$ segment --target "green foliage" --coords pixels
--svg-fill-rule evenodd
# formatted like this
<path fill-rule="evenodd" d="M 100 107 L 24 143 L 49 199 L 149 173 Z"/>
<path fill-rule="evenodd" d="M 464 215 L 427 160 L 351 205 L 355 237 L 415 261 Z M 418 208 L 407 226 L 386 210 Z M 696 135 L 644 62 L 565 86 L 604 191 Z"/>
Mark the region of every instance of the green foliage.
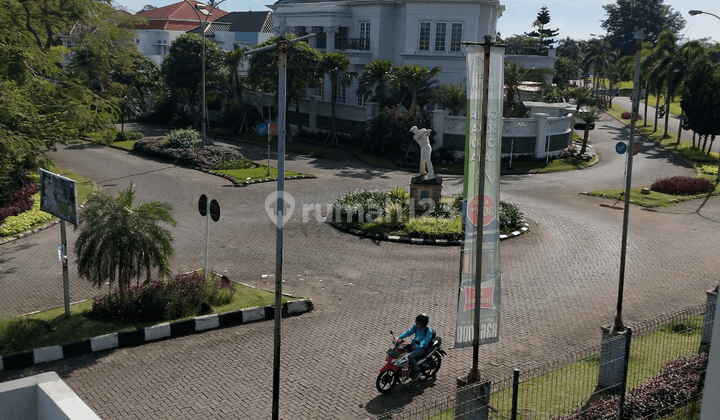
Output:
<path fill-rule="evenodd" d="M 219 163 L 212 166 L 212 170 L 223 170 L 240 169 L 244 169 L 253 168 L 257 166 L 252 160 L 245 158 L 239 158 L 241 159 L 236 159 L 226 162 Z"/>
<path fill-rule="evenodd" d="M 333 214 L 341 216 L 342 220 L 357 220 L 370 212 L 378 212 L 382 210 L 390 198 L 387 192 L 376 190 L 358 190 L 342 197 L 336 200 L 333 206 Z"/>
<path fill-rule="evenodd" d="M 517 108 L 516 104 L 520 104 L 520 93 L 519 88 L 525 81 L 538 82 L 545 84 L 544 74 L 552 70 L 531 68 L 527 69 L 522 65 L 518 65 L 514 63 L 509 63 L 505 65 L 504 79 L 504 83 L 506 91 L 506 97 L 504 115 L 506 117 L 518 117 Z"/>
<path fill-rule="evenodd" d="M 121 292 L 129 286 L 132 277 L 139 278 L 144 271 L 149 281 L 153 269 L 157 269 L 160 277 L 169 275 L 170 258 L 173 254 L 172 237 L 169 231 L 157 224 L 166 223 L 176 226 L 176 222 L 171 215 L 171 207 L 168 203 L 152 202 L 134 205 L 135 193 L 132 186 L 118 193 L 117 199 L 100 193 L 91 195 L 82 211 L 79 225 L 74 228 L 81 231 L 74 245 L 78 274 L 99 287 L 107 281 L 112 285 L 117 276 Z"/>
<path fill-rule="evenodd" d="M 448 219 L 436 217 L 428 217 L 412 218 L 407 221 L 404 227 L 401 231 L 401 234 L 413 237 L 444 239 L 461 239 L 461 230 L 462 218 L 458 216 L 452 219 Z"/>
<path fill-rule="evenodd" d="M 419 108 L 428 103 L 431 97 L 432 87 L 437 82 L 434 78 L 442 71 L 441 67 L 437 66 L 431 69 L 423 66 L 406 64 L 401 67 L 393 67 L 387 77 L 387 83 L 395 88 L 400 90 L 400 100 L 413 116 L 417 118 L 420 113 Z M 411 95 L 407 99 L 407 93 Z"/>
<path fill-rule="evenodd" d="M 10 216 L 5 219 L 0 227 L 0 236 L 8 236 L 17 234 L 25 231 L 38 224 L 51 221 L 56 217 L 40 210 L 40 194 L 39 192 L 32 196 L 33 204 L 32 209 L 16 216 Z"/>
<path fill-rule="evenodd" d="M 383 209 L 384 215 L 382 220 L 390 226 L 391 228 L 403 225 L 407 222 L 409 209 L 405 203 L 396 201 L 389 201 Z"/>
<path fill-rule="evenodd" d="M 701 166 L 701 170 L 703 174 L 716 175 L 718 174 L 718 166 L 717 164 L 713 165 L 709 164 L 710 165 L 703 165 Z"/>
<path fill-rule="evenodd" d="M 517 205 L 509 202 L 500 201 L 500 210 L 499 219 L 501 232 L 515 231 L 522 227 L 525 219 L 524 213 L 521 211 Z"/>
<path fill-rule="evenodd" d="M 467 94 L 466 90 L 462 84 L 458 85 L 453 85 L 441 84 L 439 88 L 433 91 L 433 98 L 436 102 L 449 109 L 453 116 L 457 116 L 461 110 L 465 108 L 467 104 Z"/>
<path fill-rule="evenodd" d="M 410 196 L 409 192 L 404 188 L 400 186 L 394 186 L 388 194 L 390 199 L 395 202 L 403 204 L 408 200 Z"/>
<path fill-rule="evenodd" d="M 397 107 L 395 108 L 385 108 L 369 121 L 367 122 L 366 127 L 365 137 L 363 141 L 363 150 L 374 153 L 398 152 L 408 145 L 412 144 L 413 138 L 410 128 L 416 125 L 419 127 L 432 128 L 432 123 L 431 118 L 427 113 L 419 112 L 417 116 L 403 112 Z M 431 135 L 431 142 L 434 137 L 434 131 Z"/>
<path fill-rule="evenodd" d="M 661 0 L 618 0 L 613 4 L 603 5 L 607 16 L 602 22 L 601 26 L 607 33 L 613 48 L 620 48 L 623 55 L 633 54 L 634 50 L 634 36 L 635 28 L 644 28 L 644 39 L 651 43 L 655 43 L 662 31 L 668 29 L 677 34 L 682 30 L 686 23 L 680 12 L 675 11 Z"/>
<path fill-rule="evenodd" d="M 367 96 L 368 101 L 376 102 L 383 106 L 391 106 L 398 102 L 392 99 L 390 89 L 387 82 L 393 67 L 393 63 L 385 59 L 376 59 L 365 65 L 358 82 L 358 93 Z"/>
<path fill-rule="evenodd" d="M 144 137 L 143 133 L 139 132 L 129 132 L 125 131 L 123 132 L 117 132 L 114 141 L 117 142 L 123 141 L 138 140 L 144 138 Z"/>
<path fill-rule="evenodd" d="M 171 131 L 161 143 L 161 147 L 168 148 L 195 149 L 201 144 L 201 135 L 197 130 L 191 129 L 177 129 L 172 131 Z"/>
<path fill-rule="evenodd" d="M 553 81 L 561 91 L 568 88 L 571 80 L 577 79 L 579 72 L 579 67 L 577 62 L 567 57 L 559 57 L 555 63 L 555 69 Z"/>
<path fill-rule="evenodd" d="M 43 320 L 35 319 L 24 316 L 18 317 L 0 316 L 0 354 L 7 354 L 22 349 L 29 344 L 35 343 L 39 340 L 46 336 L 52 331 L 48 322 Z"/>
<path fill-rule="evenodd" d="M 559 34 L 559 29 L 550 29 L 545 27 L 551 20 L 548 8 L 543 6 L 538 14 L 536 19 L 531 26 L 537 29 L 529 33 L 524 34 L 532 39 L 537 39 L 536 43 L 542 46 L 547 46 L 556 42 L 556 39 L 551 39 Z"/>

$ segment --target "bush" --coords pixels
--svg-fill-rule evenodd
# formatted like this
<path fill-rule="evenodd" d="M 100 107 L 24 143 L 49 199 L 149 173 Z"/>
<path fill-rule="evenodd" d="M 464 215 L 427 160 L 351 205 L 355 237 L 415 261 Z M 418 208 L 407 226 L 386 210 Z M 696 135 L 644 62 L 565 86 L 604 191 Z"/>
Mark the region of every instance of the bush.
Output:
<path fill-rule="evenodd" d="M 53 220 L 56 217 L 40 210 L 40 193 L 38 192 L 31 197 L 33 203 L 31 209 L 23 212 L 15 216 L 10 216 L 4 219 L 4 220 L 0 226 L 0 236 L 7 236 L 17 234 L 26 231 L 35 225 Z"/>
<path fill-rule="evenodd" d="M 197 130 L 191 129 L 178 129 L 170 132 L 167 136 L 161 143 L 161 147 L 166 148 L 195 149 L 201 144 L 201 135 Z"/>
<path fill-rule="evenodd" d="M 430 217 L 414 218 L 409 219 L 402 230 L 401 234 L 406 236 L 439 239 L 461 239 L 461 230 L 462 218 L 458 216 L 452 219 L 448 219 L 429 216 Z"/>
<path fill-rule="evenodd" d="M 212 169 L 217 170 L 247 169 L 256 167 L 257 165 L 252 160 L 242 157 L 244 158 L 234 159 L 230 161 L 224 162 L 219 163 L 212 166 Z"/>
<path fill-rule="evenodd" d="M 701 170 L 703 174 L 716 175 L 718 174 L 718 166 L 717 164 L 713 165 L 712 164 L 708 165 L 703 165 L 701 166 Z"/>
<path fill-rule="evenodd" d="M 630 119 L 631 117 L 631 113 L 629 112 L 624 112 L 621 114 L 621 118 L 626 119 Z M 643 120 L 642 115 L 638 114 L 638 120 Z"/>
<path fill-rule="evenodd" d="M 206 282 L 202 274 L 193 273 L 176 276 L 173 280 L 165 281 L 155 281 L 147 284 L 131 287 L 125 290 L 124 296 L 121 296 L 119 290 L 101 297 L 94 299 L 92 308 L 87 316 L 94 319 L 109 321 L 118 321 L 127 323 L 168 320 L 200 314 L 203 304 L 212 305 L 221 305 L 229 303 L 235 291 L 230 281 L 224 276 L 215 280 L 211 278 Z"/>
<path fill-rule="evenodd" d="M 414 123 L 414 118 L 411 114 L 404 112 L 398 112 L 396 108 L 388 108 L 386 107 L 367 123 L 365 137 L 363 141 L 363 150 L 373 153 L 390 152 L 401 152 L 413 139 L 413 134 L 409 131 L 412 126 L 416 125 L 420 128 L 432 128 L 432 123 L 428 114 L 423 112 L 420 113 L 417 124 Z M 431 144 L 435 133 L 431 132 Z"/>
<path fill-rule="evenodd" d="M 350 220 L 355 221 L 359 220 L 361 214 L 363 217 L 370 212 L 378 212 L 382 210 L 390 199 L 389 194 L 385 192 L 377 190 L 368 191 L 364 190 L 360 190 L 348 194 L 338 199 L 333 205 L 333 217 L 340 215 L 342 220 Z"/>
<path fill-rule="evenodd" d="M 23 179 L 21 183 L 10 192 L 8 196 L 0 200 L 0 226 L 6 218 L 12 216 L 16 216 L 26 211 L 30 210 L 33 206 L 33 197 L 39 190 L 38 184 L 33 182 L 28 179 Z"/>
<path fill-rule="evenodd" d="M 659 180 L 652 184 L 651 190 L 662 193 L 674 195 L 692 195 L 710 193 L 713 189 L 713 185 L 710 180 L 702 178 L 696 178 L 680 176 L 674 176 L 676 177 L 667 178 Z"/>
<path fill-rule="evenodd" d="M 692 356 L 681 356 L 674 360 L 667 363 L 657 376 L 649 380 L 643 385 L 628 392 L 626 396 L 624 419 L 633 419 L 654 420 L 668 417 L 678 408 L 691 401 L 702 391 L 704 373 L 707 367 L 707 354 L 700 353 Z M 571 414 L 558 417 L 555 420 L 616 420 L 620 396 L 615 395 L 597 400 L 585 407 Z"/>
<path fill-rule="evenodd" d="M 410 196 L 405 188 L 398 186 L 394 186 L 388 194 L 389 198 L 394 202 L 399 203 L 405 205 Z"/>
<path fill-rule="evenodd" d="M 191 166 L 209 168 L 219 163 L 242 159 L 244 156 L 234 149 L 218 146 L 208 146 L 196 149 L 170 148 L 163 148 L 159 139 L 152 138 L 150 139 L 143 139 L 136 142 L 133 147 L 133 151 L 165 160 L 174 161 Z"/>
<path fill-rule="evenodd" d="M 509 232 L 517 230 L 522 227 L 525 219 L 525 216 L 518 206 L 510 202 L 500 201 L 500 214 L 499 216 L 500 232 Z"/>
<path fill-rule="evenodd" d="M 138 140 L 144 138 L 144 135 L 140 132 L 131 132 L 125 131 L 123 132 L 117 132 L 116 136 L 114 141 L 116 142 L 134 140 Z"/>
<path fill-rule="evenodd" d="M 0 353 L 5 354 L 18 352 L 30 347 L 34 347 L 32 343 L 38 342 L 49 334 L 52 330 L 50 325 L 47 321 L 23 316 L 18 317 L 0 316 Z"/>

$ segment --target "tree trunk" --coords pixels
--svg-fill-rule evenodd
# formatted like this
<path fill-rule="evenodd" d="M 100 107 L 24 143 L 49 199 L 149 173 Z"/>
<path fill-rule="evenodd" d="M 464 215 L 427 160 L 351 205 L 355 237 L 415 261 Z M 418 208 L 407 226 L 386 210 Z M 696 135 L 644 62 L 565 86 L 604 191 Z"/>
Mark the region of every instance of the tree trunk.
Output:
<path fill-rule="evenodd" d="M 648 90 L 649 90 L 647 84 L 645 88 L 646 92 L 645 102 L 644 113 L 645 117 L 643 126 L 647 126 L 648 107 L 648 99 L 649 95 L 647 94 Z"/>
<path fill-rule="evenodd" d="M 693 130 L 692 143 L 692 147 L 695 148 L 696 148 L 696 144 L 695 142 L 696 138 L 696 134 L 698 134 L 694 131 Z"/>
<path fill-rule="evenodd" d="M 671 96 L 671 92 L 669 91 L 666 99 L 666 103 L 665 110 L 666 108 L 665 117 L 664 133 L 663 138 L 668 136 L 668 130 L 670 111 Z"/>
<path fill-rule="evenodd" d="M 586 122 L 581 149 L 580 151 L 580 155 L 584 154 L 586 150 L 589 136 L 589 129 L 590 123 Z"/>
<path fill-rule="evenodd" d="M 679 145 L 681 141 L 681 137 L 683 121 L 685 120 L 681 119 L 680 118 L 680 122 L 678 130 L 677 143 Z"/>
<path fill-rule="evenodd" d="M 715 136 L 715 134 L 712 134 L 710 144 L 707 150 L 707 155 L 710 155 L 712 146 L 714 142 Z"/>
<path fill-rule="evenodd" d="M 657 131 L 658 115 L 658 110 L 660 102 L 660 95 L 658 94 L 656 98 L 655 111 L 654 128 L 653 133 Z"/>
<path fill-rule="evenodd" d="M 708 137 L 709 137 L 706 133 L 704 136 L 704 139 L 702 147 L 702 151 L 705 151 L 705 146 L 707 145 Z"/>

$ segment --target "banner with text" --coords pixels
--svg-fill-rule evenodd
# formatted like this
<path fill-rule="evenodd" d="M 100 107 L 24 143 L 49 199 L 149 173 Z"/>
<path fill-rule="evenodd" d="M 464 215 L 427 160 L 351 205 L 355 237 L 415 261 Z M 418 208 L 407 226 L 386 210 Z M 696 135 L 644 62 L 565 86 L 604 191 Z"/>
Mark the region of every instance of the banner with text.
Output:
<path fill-rule="evenodd" d="M 484 183 L 484 197 L 480 200 L 478 179 L 480 168 L 483 90 L 485 47 L 481 45 L 467 45 L 467 64 L 468 70 L 465 165 L 463 213 L 463 238 L 461 248 L 461 264 L 457 324 L 455 339 L 455 348 L 472 346 L 474 337 L 475 291 L 477 264 L 477 243 L 479 229 L 483 229 L 481 272 L 480 333 L 479 344 L 497 342 L 499 338 L 500 308 L 499 227 L 499 192 L 504 76 L 504 47 L 490 47 L 486 153 Z"/>

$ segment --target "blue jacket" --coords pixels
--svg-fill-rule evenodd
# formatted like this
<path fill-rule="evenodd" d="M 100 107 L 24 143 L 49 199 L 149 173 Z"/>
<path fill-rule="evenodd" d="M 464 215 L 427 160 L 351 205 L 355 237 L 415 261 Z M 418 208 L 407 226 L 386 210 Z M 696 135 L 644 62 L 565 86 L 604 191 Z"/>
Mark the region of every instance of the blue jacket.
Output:
<path fill-rule="evenodd" d="M 421 329 L 418 329 L 417 325 L 413 325 L 409 330 L 397 337 L 403 339 L 411 335 L 416 334 L 412 342 L 416 347 L 427 348 L 430 342 L 433 332 L 429 326 Z"/>

